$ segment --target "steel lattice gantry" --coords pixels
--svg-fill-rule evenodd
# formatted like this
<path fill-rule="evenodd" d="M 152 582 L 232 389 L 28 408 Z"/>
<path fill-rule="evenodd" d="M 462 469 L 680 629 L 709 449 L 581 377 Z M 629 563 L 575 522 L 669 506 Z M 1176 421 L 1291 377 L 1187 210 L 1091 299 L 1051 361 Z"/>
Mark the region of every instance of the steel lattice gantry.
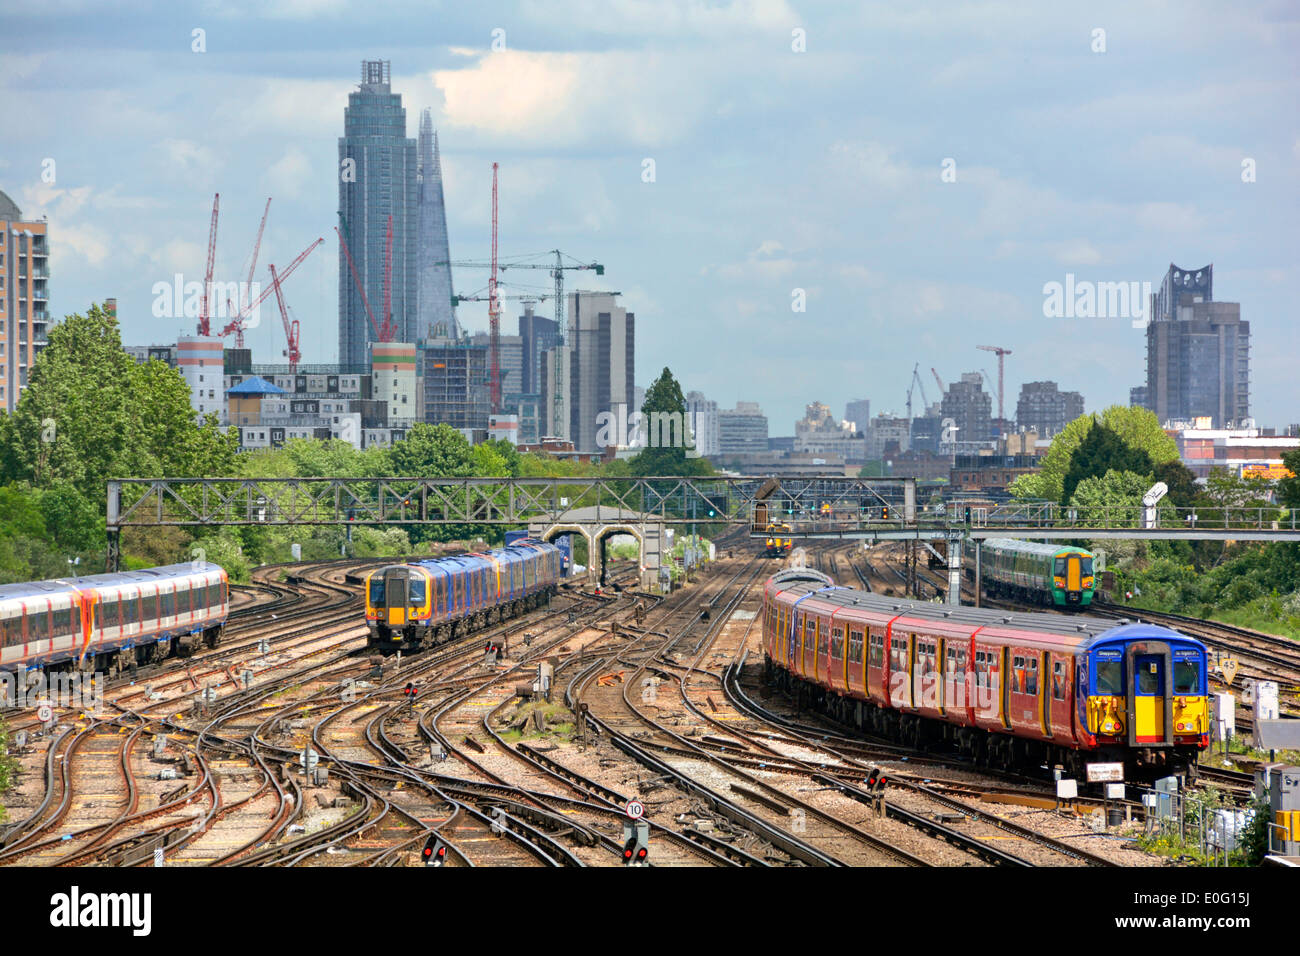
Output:
<path fill-rule="evenodd" d="M 665 524 L 716 523 L 753 523 L 758 531 L 770 515 L 810 516 L 824 510 L 857 512 L 868 507 L 892 507 L 903 520 L 915 519 L 915 480 L 826 477 L 779 479 L 762 477 L 520 478 L 344 478 L 219 478 L 111 479 L 107 484 L 107 530 L 110 567 L 117 567 L 120 530 L 129 527 L 167 526 L 384 524 L 489 524 L 519 526 L 538 518 L 561 521 L 589 507 L 610 507 L 646 514 Z"/>

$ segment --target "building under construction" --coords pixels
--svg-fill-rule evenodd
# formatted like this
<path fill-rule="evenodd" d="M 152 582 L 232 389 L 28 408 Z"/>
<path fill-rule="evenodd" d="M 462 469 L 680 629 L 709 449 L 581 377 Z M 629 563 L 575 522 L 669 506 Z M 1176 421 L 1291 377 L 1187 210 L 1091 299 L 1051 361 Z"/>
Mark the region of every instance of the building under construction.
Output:
<path fill-rule="evenodd" d="M 423 371 L 423 414 L 425 422 L 446 424 L 469 433 L 480 432 L 486 436 L 491 411 L 488 377 L 488 345 L 471 343 L 467 338 L 456 339 L 441 337 L 425 340 L 420 346 L 419 366 Z"/>

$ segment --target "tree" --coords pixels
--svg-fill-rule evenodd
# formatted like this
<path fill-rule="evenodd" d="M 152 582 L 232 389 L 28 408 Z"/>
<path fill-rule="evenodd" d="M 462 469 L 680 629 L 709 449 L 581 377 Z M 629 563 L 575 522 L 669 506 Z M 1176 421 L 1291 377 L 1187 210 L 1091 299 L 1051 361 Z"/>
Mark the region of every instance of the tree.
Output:
<path fill-rule="evenodd" d="M 1168 489 L 1167 497 L 1175 508 L 1193 508 L 1201 494 L 1201 489 L 1197 483 L 1195 474 L 1178 459 L 1154 465 L 1153 476 L 1156 481 L 1165 483 Z"/>
<path fill-rule="evenodd" d="M 1065 477 L 1070 468 L 1072 456 L 1089 432 L 1094 422 L 1099 422 L 1117 434 L 1126 445 L 1145 452 L 1154 466 L 1177 460 L 1179 456 L 1176 444 L 1161 428 L 1154 414 L 1146 409 L 1111 405 L 1101 413 L 1081 416 L 1070 423 L 1055 437 L 1036 474 L 1022 476 L 1014 482 L 1010 490 L 1019 499 L 1043 499 L 1059 502 L 1069 500 L 1064 494 Z"/>
<path fill-rule="evenodd" d="M 713 473 L 711 466 L 694 452 L 688 457 L 686 447 L 688 439 L 693 444 L 693 438 L 686 437 L 690 426 L 685 400 L 680 386 L 666 366 L 647 392 L 642 408 L 642 432 L 647 438 L 647 446 L 627 463 L 630 475 L 651 476 L 705 476 Z"/>
<path fill-rule="evenodd" d="M 1079 481 L 1068 503 L 1071 507 L 1078 508 L 1083 516 L 1090 514 L 1105 515 L 1104 521 L 1106 525 L 1114 527 L 1137 527 L 1141 516 L 1143 497 L 1153 482 L 1150 476 L 1138 474 L 1132 471 L 1111 469 L 1099 476 L 1089 476 Z M 1173 505 L 1165 497 L 1157 507 L 1163 519 L 1172 513 Z"/>
<path fill-rule="evenodd" d="M 1296 509 L 1300 508 L 1300 448 L 1283 454 L 1283 462 L 1286 468 L 1290 471 L 1291 475 L 1280 480 L 1277 489 L 1279 502 L 1289 508 Z"/>
<path fill-rule="evenodd" d="M 402 441 L 394 443 L 389 452 L 395 476 L 410 477 L 468 477 L 472 475 L 471 446 L 463 434 L 446 424 L 433 425 L 418 423 L 412 427 Z"/>
<path fill-rule="evenodd" d="M 1124 442 L 1116 432 L 1100 422 L 1095 422 L 1071 455 L 1069 467 L 1063 480 L 1061 499 L 1062 504 L 1070 502 L 1079 483 L 1085 479 L 1104 476 L 1112 471 L 1148 476 L 1152 473 L 1153 462 L 1147 453 Z"/>

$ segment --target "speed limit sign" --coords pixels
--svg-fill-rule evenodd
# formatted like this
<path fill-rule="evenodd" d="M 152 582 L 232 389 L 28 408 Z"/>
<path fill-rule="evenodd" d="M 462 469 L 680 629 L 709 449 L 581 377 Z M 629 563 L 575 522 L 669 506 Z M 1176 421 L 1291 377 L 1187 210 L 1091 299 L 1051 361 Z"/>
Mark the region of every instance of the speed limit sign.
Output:
<path fill-rule="evenodd" d="M 48 703 L 43 702 L 38 706 L 37 713 L 38 719 L 42 722 L 49 722 L 52 718 L 52 706 Z"/>
<path fill-rule="evenodd" d="M 625 811 L 628 817 L 634 820 L 640 819 L 644 815 L 645 809 L 643 804 L 638 800 L 633 799 L 626 804 Z"/>

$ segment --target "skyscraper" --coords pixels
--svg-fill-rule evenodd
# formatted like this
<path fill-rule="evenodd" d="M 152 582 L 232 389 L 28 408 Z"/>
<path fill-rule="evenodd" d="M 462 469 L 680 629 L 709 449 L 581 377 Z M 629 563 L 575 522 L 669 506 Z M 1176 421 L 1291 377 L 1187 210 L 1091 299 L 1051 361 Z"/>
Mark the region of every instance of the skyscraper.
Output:
<path fill-rule="evenodd" d="M 1224 428 L 1249 417 L 1249 323 L 1241 320 L 1239 303 L 1215 302 L 1212 296 L 1212 264 L 1193 271 L 1171 264 L 1157 294 L 1152 296 L 1147 329 L 1147 405 L 1161 422 L 1188 421 L 1200 417 L 1211 417 L 1214 428 Z"/>
<path fill-rule="evenodd" d="M 28 380 L 29 370 L 46 343 L 49 318 L 48 309 L 49 251 L 48 242 L 48 224 L 44 221 L 25 221 L 20 210 L 4 192 L 0 192 L 0 407 L 12 413 Z"/>
<path fill-rule="evenodd" d="M 421 115 L 419 134 L 418 315 L 417 334 L 421 336 L 442 335 L 454 338 L 458 336 L 457 322 L 451 302 L 452 290 L 449 245 L 437 134 L 433 129 L 430 109 L 425 109 Z"/>
<path fill-rule="evenodd" d="M 1062 431 L 1065 425 L 1084 414 L 1084 399 L 1080 392 L 1061 392 L 1056 382 L 1051 381 L 1028 382 L 1022 385 L 1017 405 L 1016 422 L 1019 428 L 1033 431 L 1041 437 L 1051 437 Z"/>
<path fill-rule="evenodd" d="M 550 399 L 554 388 L 554 356 L 562 350 L 568 387 L 564 405 L 569 417 L 567 436 L 579 451 L 597 451 L 598 416 L 604 413 L 618 414 L 618 405 L 626 405 L 628 415 L 634 410 L 635 315 L 618 305 L 613 293 L 575 293 L 568 295 L 570 344 L 549 349 L 542 370 L 541 395 L 546 408 L 543 429 L 547 435 L 559 435 Z"/>
<path fill-rule="evenodd" d="M 391 287 L 391 318 L 396 328 L 395 341 L 414 342 L 429 330 L 419 328 L 416 256 L 419 221 L 419 189 L 416 140 L 406 137 L 406 118 L 400 95 L 390 92 L 390 61 L 370 60 L 362 62 L 360 86 L 350 94 L 344 117 L 344 134 L 339 140 L 339 228 L 346 240 L 376 324 L 383 325 L 386 230 L 391 215 L 393 232 Z M 339 252 L 339 362 L 347 368 L 368 365 L 367 344 L 376 337 L 341 246 Z"/>
<path fill-rule="evenodd" d="M 952 419 L 957 431 L 955 438 L 956 442 L 970 442 L 981 443 L 989 441 L 992 435 L 991 396 L 983 392 L 981 374 L 976 372 L 962 374 L 960 381 L 951 383 L 943 397 L 941 405 L 941 414 L 944 419 Z"/>

